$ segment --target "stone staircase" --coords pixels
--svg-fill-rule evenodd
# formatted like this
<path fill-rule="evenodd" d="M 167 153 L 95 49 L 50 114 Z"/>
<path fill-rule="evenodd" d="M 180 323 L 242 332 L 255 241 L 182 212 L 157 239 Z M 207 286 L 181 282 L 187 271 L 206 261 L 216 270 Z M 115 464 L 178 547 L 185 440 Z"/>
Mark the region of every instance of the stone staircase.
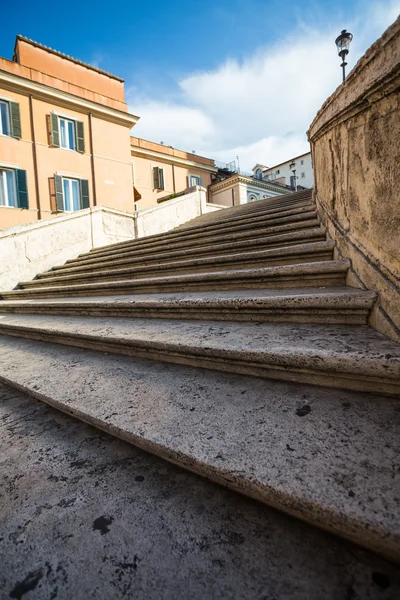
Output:
<path fill-rule="evenodd" d="M 345 286 L 350 262 L 335 258 L 335 248 L 321 226 L 309 190 L 205 215 L 167 233 L 112 245 L 92 251 L 19 285 L 19 289 L 3 293 L 0 305 L 0 379 L 64 411 L 181 466 L 400 562 L 400 491 L 398 465 L 399 435 L 400 346 L 366 325 L 369 313 L 377 294 Z"/>

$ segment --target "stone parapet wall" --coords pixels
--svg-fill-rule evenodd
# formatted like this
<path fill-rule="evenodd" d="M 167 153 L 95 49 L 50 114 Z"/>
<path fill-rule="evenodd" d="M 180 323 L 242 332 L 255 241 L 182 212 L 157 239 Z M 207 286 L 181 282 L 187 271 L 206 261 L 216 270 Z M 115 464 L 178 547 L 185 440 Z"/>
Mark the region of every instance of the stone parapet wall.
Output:
<path fill-rule="evenodd" d="M 0 230 L 0 291 L 7 291 L 16 287 L 19 282 L 31 280 L 38 274 L 96 248 L 115 243 L 164 232 L 208 212 L 224 208 L 206 203 L 206 188 L 196 187 L 191 193 L 155 207 L 135 213 L 130 213 L 101 206 L 62 215 L 30 224 L 21 225 Z"/>
<path fill-rule="evenodd" d="M 156 206 L 148 208 L 138 212 L 137 225 L 137 231 L 138 237 L 142 237 L 165 232 L 208 212 L 225 208 L 225 207 L 207 203 L 207 191 L 205 187 L 195 186 L 188 190 L 189 193 L 167 201 Z"/>
<path fill-rule="evenodd" d="M 311 143 L 315 180 L 315 196 L 320 215 L 330 234 L 337 244 L 337 253 L 351 260 L 352 265 L 348 285 L 376 290 L 379 294 L 379 299 L 371 314 L 370 324 L 394 339 L 400 339 L 400 195 L 399 191 L 400 177 L 399 145 L 400 131 L 400 20 L 399 18 L 366 53 L 359 61 L 346 80 L 324 104 L 311 124 L 308 134 Z"/>

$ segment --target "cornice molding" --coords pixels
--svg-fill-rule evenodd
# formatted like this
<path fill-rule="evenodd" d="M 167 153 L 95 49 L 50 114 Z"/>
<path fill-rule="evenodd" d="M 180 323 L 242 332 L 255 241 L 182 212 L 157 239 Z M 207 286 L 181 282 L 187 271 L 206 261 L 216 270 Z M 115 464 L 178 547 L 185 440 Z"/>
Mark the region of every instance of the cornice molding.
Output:
<path fill-rule="evenodd" d="M 14 91 L 34 96 L 35 98 L 43 100 L 88 114 L 90 113 L 97 117 L 131 128 L 140 119 L 137 116 L 76 96 L 67 92 L 52 88 L 43 84 L 37 83 L 23 77 L 0 70 L 0 85 L 5 88 Z"/>
<path fill-rule="evenodd" d="M 211 185 L 210 188 L 211 191 L 217 191 L 224 188 L 233 186 L 238 183 L 242 183 L 263 189 L 278 192 L 285 194 L 290 193 L 289 190 L 283 189 L 279 186 L 272 184 L 246 176 L 242 175 L 235 175 L 237 176 L 230 177 L 220 182 Z"/>
<path fill-rule="evenodd" d="M 215 173 L 219 170 L 217 168 L 203 163 L 192 161 L 178 157 L 167 154 L 161 153 L 147 149 L 131 145 L 131 152 L 132 156 L 142 156 L 147 158 L 150 157 L 156 160 L 171 162 L 178 165 L 183 165 L 193 167 L 197 169 L 201 169 L 207 171 L 211 173 Z"/>

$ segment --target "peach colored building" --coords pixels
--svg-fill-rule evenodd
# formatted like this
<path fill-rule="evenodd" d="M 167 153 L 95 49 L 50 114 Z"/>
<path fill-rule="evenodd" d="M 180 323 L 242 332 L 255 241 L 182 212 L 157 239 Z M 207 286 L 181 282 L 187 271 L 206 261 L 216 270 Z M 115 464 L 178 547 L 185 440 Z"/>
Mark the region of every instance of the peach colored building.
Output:
<path fill-rule="evenodd" d="M 13 60 L 0 58 L 0 228 L 32 222 L 64 212 L 100 205 L 128 211 L 134 210 L 130 130 L 139 118 L 129 113 L 124 98 L 124 81 L 119 78 L 21 36 L 17 36 Z"/>
<path fill-rule="evenodd" d="M 196 185 L 208 188 L 212 181 L 212 175 L 217 173 L 218 169 L 215 167 L 214 160 L 176 149 L 171 147 L 137 138 L 131 136 L 131 152 L 135 194 L 137 207 L 141 209 L 156 205 L 159 200 L 169 195 L 179 193 Z"/>

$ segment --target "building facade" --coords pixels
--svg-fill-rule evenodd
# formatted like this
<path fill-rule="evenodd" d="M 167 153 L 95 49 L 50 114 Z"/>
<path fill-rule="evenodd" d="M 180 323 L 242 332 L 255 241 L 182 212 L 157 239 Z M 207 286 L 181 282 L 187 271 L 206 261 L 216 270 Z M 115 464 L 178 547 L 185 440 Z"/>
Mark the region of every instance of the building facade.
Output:
<path fill-rule="evenodd" d="M 137 138 L 131 136 L 131 154 L 136 205 L 140 209 L 156 205 L 159 200 L 167 196 L 179 193 L 196 185 L 208 188 L 212 181 L 212 176 L 218 172 L 213 160 L 192 153 L 188 153 L 171 147 Z"/>
<path fill-rule="evenodd" d="M 130 136 L 130 130 L 139 118 L 129 113 L 124 98 L 124 81 L 119 78 L 21 36 L 17 36 L 13 59 L 0 58 L 0 228 L 32 222 L 62 213 L 98 205 L 102 205 L 126 211 L 134 211 L 134 204 Z"/>
<path fill-rule="evenodd" d="M 286 187 L 275 183 L 256 179 L 252 177 L 241 174 L 235 174 L 209 186 L 209 202 L 223 206 L 234 206 L 260 200 L 265 198 L 278 196 L 290 192 Z"/>
<path fill-rule="evenodd" d="M 294 188 L 295 184 L 293 170 L 290 166 L 294 161 L 296 174 L 295 172 L 297 185 L 306 188 L 312 188 L 314 185 L 314 179 L 311 152 L 308 152 L 282 163 L 280 163 L 272 167 L 268 167 L 264 165 L 258 164 L 253 168 L 253 174 L 255 178 L 262 180 L 279 182 Z"/>

